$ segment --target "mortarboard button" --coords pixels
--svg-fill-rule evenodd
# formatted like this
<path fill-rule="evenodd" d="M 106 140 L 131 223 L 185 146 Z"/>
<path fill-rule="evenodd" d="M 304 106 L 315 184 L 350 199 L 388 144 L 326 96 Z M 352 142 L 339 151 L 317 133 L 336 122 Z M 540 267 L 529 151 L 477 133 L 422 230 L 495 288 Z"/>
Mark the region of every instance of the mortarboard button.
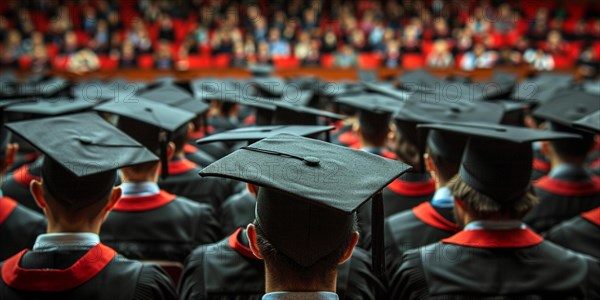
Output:
<path fill-rule="evenodd" d="M 316 157 L 310 156 L 306 157 L 304 157 L 303 160 L 306 165 L 315 167 L 320 165 L 320 159 Z"/>

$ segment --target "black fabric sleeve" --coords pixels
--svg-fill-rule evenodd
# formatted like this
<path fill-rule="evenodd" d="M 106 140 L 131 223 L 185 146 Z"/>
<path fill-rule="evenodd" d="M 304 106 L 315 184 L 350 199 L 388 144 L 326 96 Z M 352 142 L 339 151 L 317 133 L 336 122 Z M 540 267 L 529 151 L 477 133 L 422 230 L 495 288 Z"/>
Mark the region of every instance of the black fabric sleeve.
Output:
<path fill-rule="evenodd" d="M 402 258 L 402 260 L 398 270 L 394 272 L 389 284 L 390 299 L 429 299 L 428 288 L 425 275 L 423 268 L 419 249 L 406 251 Z"/>
<path fill-rule="evenodd" d="M 219 240 L 224 237 L 221 228 L 220 224 L 218 220 L 216 211 L 211 206 L 204 204 L 200 204 L 203 206 L 199 210 L 199 216 L 197 219 L 199 223 L 195 228 L 194 241 L 195 246 L 208 244 L 213 243 Z"/>
<path fill-rule="evenodd" d="M 205 291 L 204 272 L 203 265 L 204 267 L 205 252 L 204 250 L 205 246 L 196 249 L 192 253 L 186 260 L 185 267 L 180 280 L 179 289 L 180 300 L 192 300 L 205 299 Z"/>
<path fill-rule="evenodd" d="M 177 299 L 177 292 L 169 276 L 159 266 L 152 264 L 144 264 L 140 273 L 140 276 L 135 291 L 133 300 L 144 300 L 157 299 L 166 300 Z"/>

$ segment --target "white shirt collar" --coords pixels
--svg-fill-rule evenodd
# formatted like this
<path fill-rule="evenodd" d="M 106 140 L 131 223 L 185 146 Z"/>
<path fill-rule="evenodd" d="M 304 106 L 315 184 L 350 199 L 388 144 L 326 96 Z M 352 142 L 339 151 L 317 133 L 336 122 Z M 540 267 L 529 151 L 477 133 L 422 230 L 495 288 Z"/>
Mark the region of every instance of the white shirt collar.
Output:
<path fill-rule="evenodd" d="M 273 293 L 268 293 L 263 296 L 261 300 L 321 300 L 338 300 L 339 298 L 336 293 L 328 292 L 271 292 Z"/>
<path fill-rule="evenodd" d="M 463 230 L 467 231 L 468 230 L 503 230 L 520 229 L 522 230 L 526 228 L 526 225 L 520 220 L 477 220 L 469 223 L 465 226 Z"/>
<path fill-rule="evenodd" d="M 122 190 L 122 196 L 148 196 L 155 195 L 160 193 L 160 189 L 157 183 L 148 181 L 149 182 L 127 183 L 122 183 L 120 186 Z"/>
<path fill-rule="evenodd" d="M 80 233 L 52 233 L 42 234 L 37 237 L 32 250 L 71 250 L 88 249 L 95 246 L 100 243 L 100 239 L 97 234 L 88 232 L 84 232 Z"/>

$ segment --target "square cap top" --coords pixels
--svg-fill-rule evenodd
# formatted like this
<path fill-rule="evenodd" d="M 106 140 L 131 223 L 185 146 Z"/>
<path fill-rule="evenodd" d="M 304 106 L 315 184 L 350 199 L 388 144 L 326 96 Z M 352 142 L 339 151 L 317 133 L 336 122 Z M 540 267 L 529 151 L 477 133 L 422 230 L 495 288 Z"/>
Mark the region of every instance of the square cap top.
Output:
<path fill-rule="evenodd" d="M 377 72 L 374 70 L 358 70 L 358 75 L 359 81 L 364 82 L 377 82 L 378 78 Z"/>
<path fill-rule="evenodd" d="M 600 97 L 600 80 L 587 80 L 589 81 L 585 81 L 582 86 L 584 91 L 595 96 Z"/>
<path fill-rule="evenodd" d="M 397 99 L 386 96 L 380 94 L 372 93 L 361 93 L 363 94 L 341 96 L 341 97 L 336 98 L 336 102 L 345 105 L 364 111 L 375 113 L 387 113 L 392 114 L 397 112 L 404 104 L 404 102 Z"/>
<path fill-rule="evenodd" d="M 596 111 L 596 112 L 589 115 L 581 119 L 574 122 L 575 129 L 576 128 L 578 128 L 596 133 L 600 133 L 600 111 Z"/>
<path fill-rule="evenodd" d="M 200 139 L 195 142 L 198 144 L 202 144 L 214 142 L 232 142 L 243 141 L 254 142 L 266 138 L 280 134 L 291 134 L 301 136 L 310 136 L 329 131 L 336 128 L 332 126 L 288 125 L 275 125 L 271 126 L 255 126 L 239 128 L 224 132 L 211 135 Z"/>
<path fill-rule="evenodd" d="M 174 132 L 179 128 L 191 121 L 196 115 L 190 112 L 183 110 L 164 104 L 148 100 L 140 99 L 139 103 L 126 103 L 109 101 L 99 105 L 94 108 L 97 111 L 104 112 L 120 116 L 170 132 Z"/>
<path fill-rule="evenodd" d="M 398 161 L 385 159 L 372 154 L 335 145 L 321 141 L 289 134 L 279 134 L 264 139 L 244 148 L 240 149 L 208 166 L 200 172 L 200 176 L 214 176 L 230 178 L 247 182 L 263 187 L 276 190 L 293 195 L 305 201 L 309 201 L 319 206 L 324 206 L 348 214 L 352 213 L 375 194 L 404 172 L 410 170 L 410 166 Z M 295 169 L 296 176 L 284 176 L 280 174 L 269 174 L 265 168 L 274 163 Z M 239 168 L 246 168 L 251 166 L 257 169 L 243 171 Z M 278 168 L 278 173 L 286 170 Z M 315 180 L 318 173 L 320 180 Z"/>
<path fill-rule="evenodd" d="M 396 120 L 401 122 L 422 123 L 466 122 L 480 122 L 499 123 L 502 119 L 504 112 L 504 108 L 501 104 L 490 102 L 474 102 L 460 98 L 457 102 L 441 101 L 430 101 L 428 94 L 414 94 L 409 101 L 405 101 L 403 106 L 395 116 Z M 421 98 L 420 95 L 427 96 L 427 99 Z"/>
<path fill-rule="evenodd" d="M 422 70 L 416 70 L 414 71 L 404 72 L 398 77 L 398 81 L 399 81 L 402 88 L 412 91 L 428 91 L 432 90 L 436 88 L 436 85 L 442 85 L 448 82 L 431 74 L 430 72 Z"/>
<path fill-rule="evenodd" d="M 83 177 L 132 165 L 155 161 L 159 159 L 139 143 L 122 132 L 100 117 L 96 112 L 86 112 L 63 116 L 16 122 L 6 124 L 6 127 L 78 177 Z"/>
<path fill-rule="evenodd" d="M 84 111 L 92 108 L 99 103 L 96 101 L 89 101 L 79 98 L 72 99 L 68 98 L 53 98 L 51 99 L 39 99 L 36 101 L 26 101 L 23 103 L 12 105 L 4 110 L 7 112 L 20 113 L 42 116 L 55 116 Z"/>
<path fill-rule="evenodd" d="M 534 116 L 565 126 L 570 127 L 574 121 L 578 120 L 596 111 L 600 110 L 600 101 L 597 96 L 579 90 L 565 89 L 557 93 L 549 100 L 533 111 Z"/>
<path fill-rule="evenodd" d="M 165 104 L 199 115 L 209 111 L 209 105 L 199 100 L 194 99 L 191 94 L 184 89 L 174 84 L 166 84 L 140 93 L 139 96 L 153 101 Z"/>
<path fill-rule="evenodd" d="M 396 89 L 392 84 L 379 83 L 367 82 L 363 84 L 366 90 L 399 100 L 406 100 L 410 98 L 413 92 L 408 92 Z"/>

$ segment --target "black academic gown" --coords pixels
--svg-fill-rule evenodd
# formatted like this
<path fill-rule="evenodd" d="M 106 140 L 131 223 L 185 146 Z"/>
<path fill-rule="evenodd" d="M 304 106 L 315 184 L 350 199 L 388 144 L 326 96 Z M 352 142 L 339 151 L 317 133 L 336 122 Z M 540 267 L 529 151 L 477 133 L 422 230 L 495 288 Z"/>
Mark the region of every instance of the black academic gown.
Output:
<path fill-rule="evenodd" d="M 200 166 L 205 167 L 217 160 L 212 156 L 205 152 L 190 144 L 185 144 L 184 148 L 184 152 L 185 158 L 199 165 Z"/>
<path fill-rule="evenodd" d="M 208 244 L 219 240 L 222 236 L 213 208 L 205 204 L 196 203 L 188 199 L 162 191 L 158 194 L 149 196 L 122 197 L 107 218 L 101 229 L 100 237 L 103 242 L 127 257 L 132 259 L 178 261 L 182 263 L 192 250 L 199 245 Z"/>
<path fill-rule="evenodd" d="M 531 181 L 535 181 L 545 176 L 550 172 L 551 168 L 551 164 L 545 156 L 540 149 L 533 149 L 533 163 L 531 177 Z"/>
<path fill-rule="evenodd" d="M 177 299 L 176 291 L 171 281 L 161 268 L 155 265 L 145 264 L 125 258 L 103 244 L 81 250 L 23 251 L 0 264 L 2 275 L 0 282 L 0 299 L 7 300 L 44 299 L 77 300 L 81 299 L 114 300 L 166 300 Z"/>
<path fill-rule="evenodd" d="M 265 278 L 263 261 L 256 259 L 249 248 L 244 229 L 240 228 L 229 237 L 215 244 L 199 247 L 195 250 L 186 261 L 186 266 L 180 283 L 180 299 L 185 300 L 192 299 L 196 300 L 205 299 L 223 299 L 234 300 L 261 299 L 265 289 Z M 338 267 L 337 292 L 341 299 L 384 299 L 385 287 L 370 271 L 370 257 L 366 251 L 357 247 L 349 261 Z"/>
<path fill-rule="evenodd" d="M 410 209 L 424 202 L 429 201 L 435 192 L 435 182 L 429 174 L 409 173 L 405 173 L 394 181 L 383 190 L 384 212 L 385 217 Z"/>
<path fill-rule="evenodd" d="M 408 250 L 434 243 L 451 236 L 459 231 L 459 227 L 455 223 L 453 213 L 453 208 L 442 208 L 432 206 L 430 202 L 425 202 L 410 210 L 393 215 L 386 219 L 384 227 L 385 241 L 386 271 L 396 270 L 400 262 L 402 255 Z"/>
<path fill-rule="evenodd" d="M 203 168 L 191 161 L 184 158 L 173 160 L 168 163 L 168 169 L 169 173 L 168 177 L 164 179 L 160 178 L 158 183 L 161 188 L 170 193 L 187 198 L 195 202 L 209 204 L 218 212 L 222 204 L 228 197 L 234 193 L 234 182 L 228 179 L 213 177 L 200 177 L 199 172 Z"/>
<path fill-rule="evenodd" d="M 38 234 L 44 233 L 46 229 L 46 222 L 44 216 L 24 207 L 8 197 L 2 197 L 0 200 L 0 262 L 14 255 L 23 249 L 32 247 Z"/>
<path fill-rule="evenodd" d="M 396 271 L 390 282 L 391 299 L 599 299 L 600 287 L 598 286 L 600 275 L 600 266 L 593 258 L 569 251 L 542 238 L 529 229 L 517 230 L 476 230 L 462 231 L 440 242 L 407 251 L 403 256 L 401 265 Z"/>
<path fill-rule="evenodd" d="M 335 144 L 344 146 L 348 147 L 357 143 L 361 140 L 356 133 L 352 129 L 352 125 L 344 125 L 331 132 L 331 142 Z"/>
<path fill-rule="evenodd" d="M 594 257 L 600 260 L 600 207 L 598 207 L 572 219 L 564 222 L 554 227 L 547 233 L 546 238 L 551 241 L 557 244 L 580 253 L 586 254 Z"/>
<path fill-rule="evenodd" d="M 5 196 L 15 199 L 25 207 L 37 212 L 41 213 L 41 209 L 37 205 L 30 192 L 30 183 L 34 180 L 40 180 L 41 176 L 41 167 L 43 163 L 43 157 L 38 157 L 35 161 L 30 164 L 23 165 L 8 175 L 3 179 L 2 186 L 2 190 Z"/>
<path fill-rule="evenodd" d="M 241 227 L 245 227 L 250 223 L 254 221 L 255 217 L 256 197 L 247 190 L 244 190 L 239 193 L 230 196 L 223 204 L 221 208 L 221 214 L 220 221 L 224 233 L 228 235 L 234 232 Z"/>
<path fill-rule="evenodd" d="M 563 221 L 565 221 L 593 208 L 600 206 L 600 177 L 595 176 L 581 170 L 571 172 L 562 172 L 558 175 L 553 177 L 547 176 L 541 178 L 534 184 L 536 193 L 539 199 L 539 203 L 527 214 L 524 220 L 526 223 L 538 232 L 544 232 Z"/>

